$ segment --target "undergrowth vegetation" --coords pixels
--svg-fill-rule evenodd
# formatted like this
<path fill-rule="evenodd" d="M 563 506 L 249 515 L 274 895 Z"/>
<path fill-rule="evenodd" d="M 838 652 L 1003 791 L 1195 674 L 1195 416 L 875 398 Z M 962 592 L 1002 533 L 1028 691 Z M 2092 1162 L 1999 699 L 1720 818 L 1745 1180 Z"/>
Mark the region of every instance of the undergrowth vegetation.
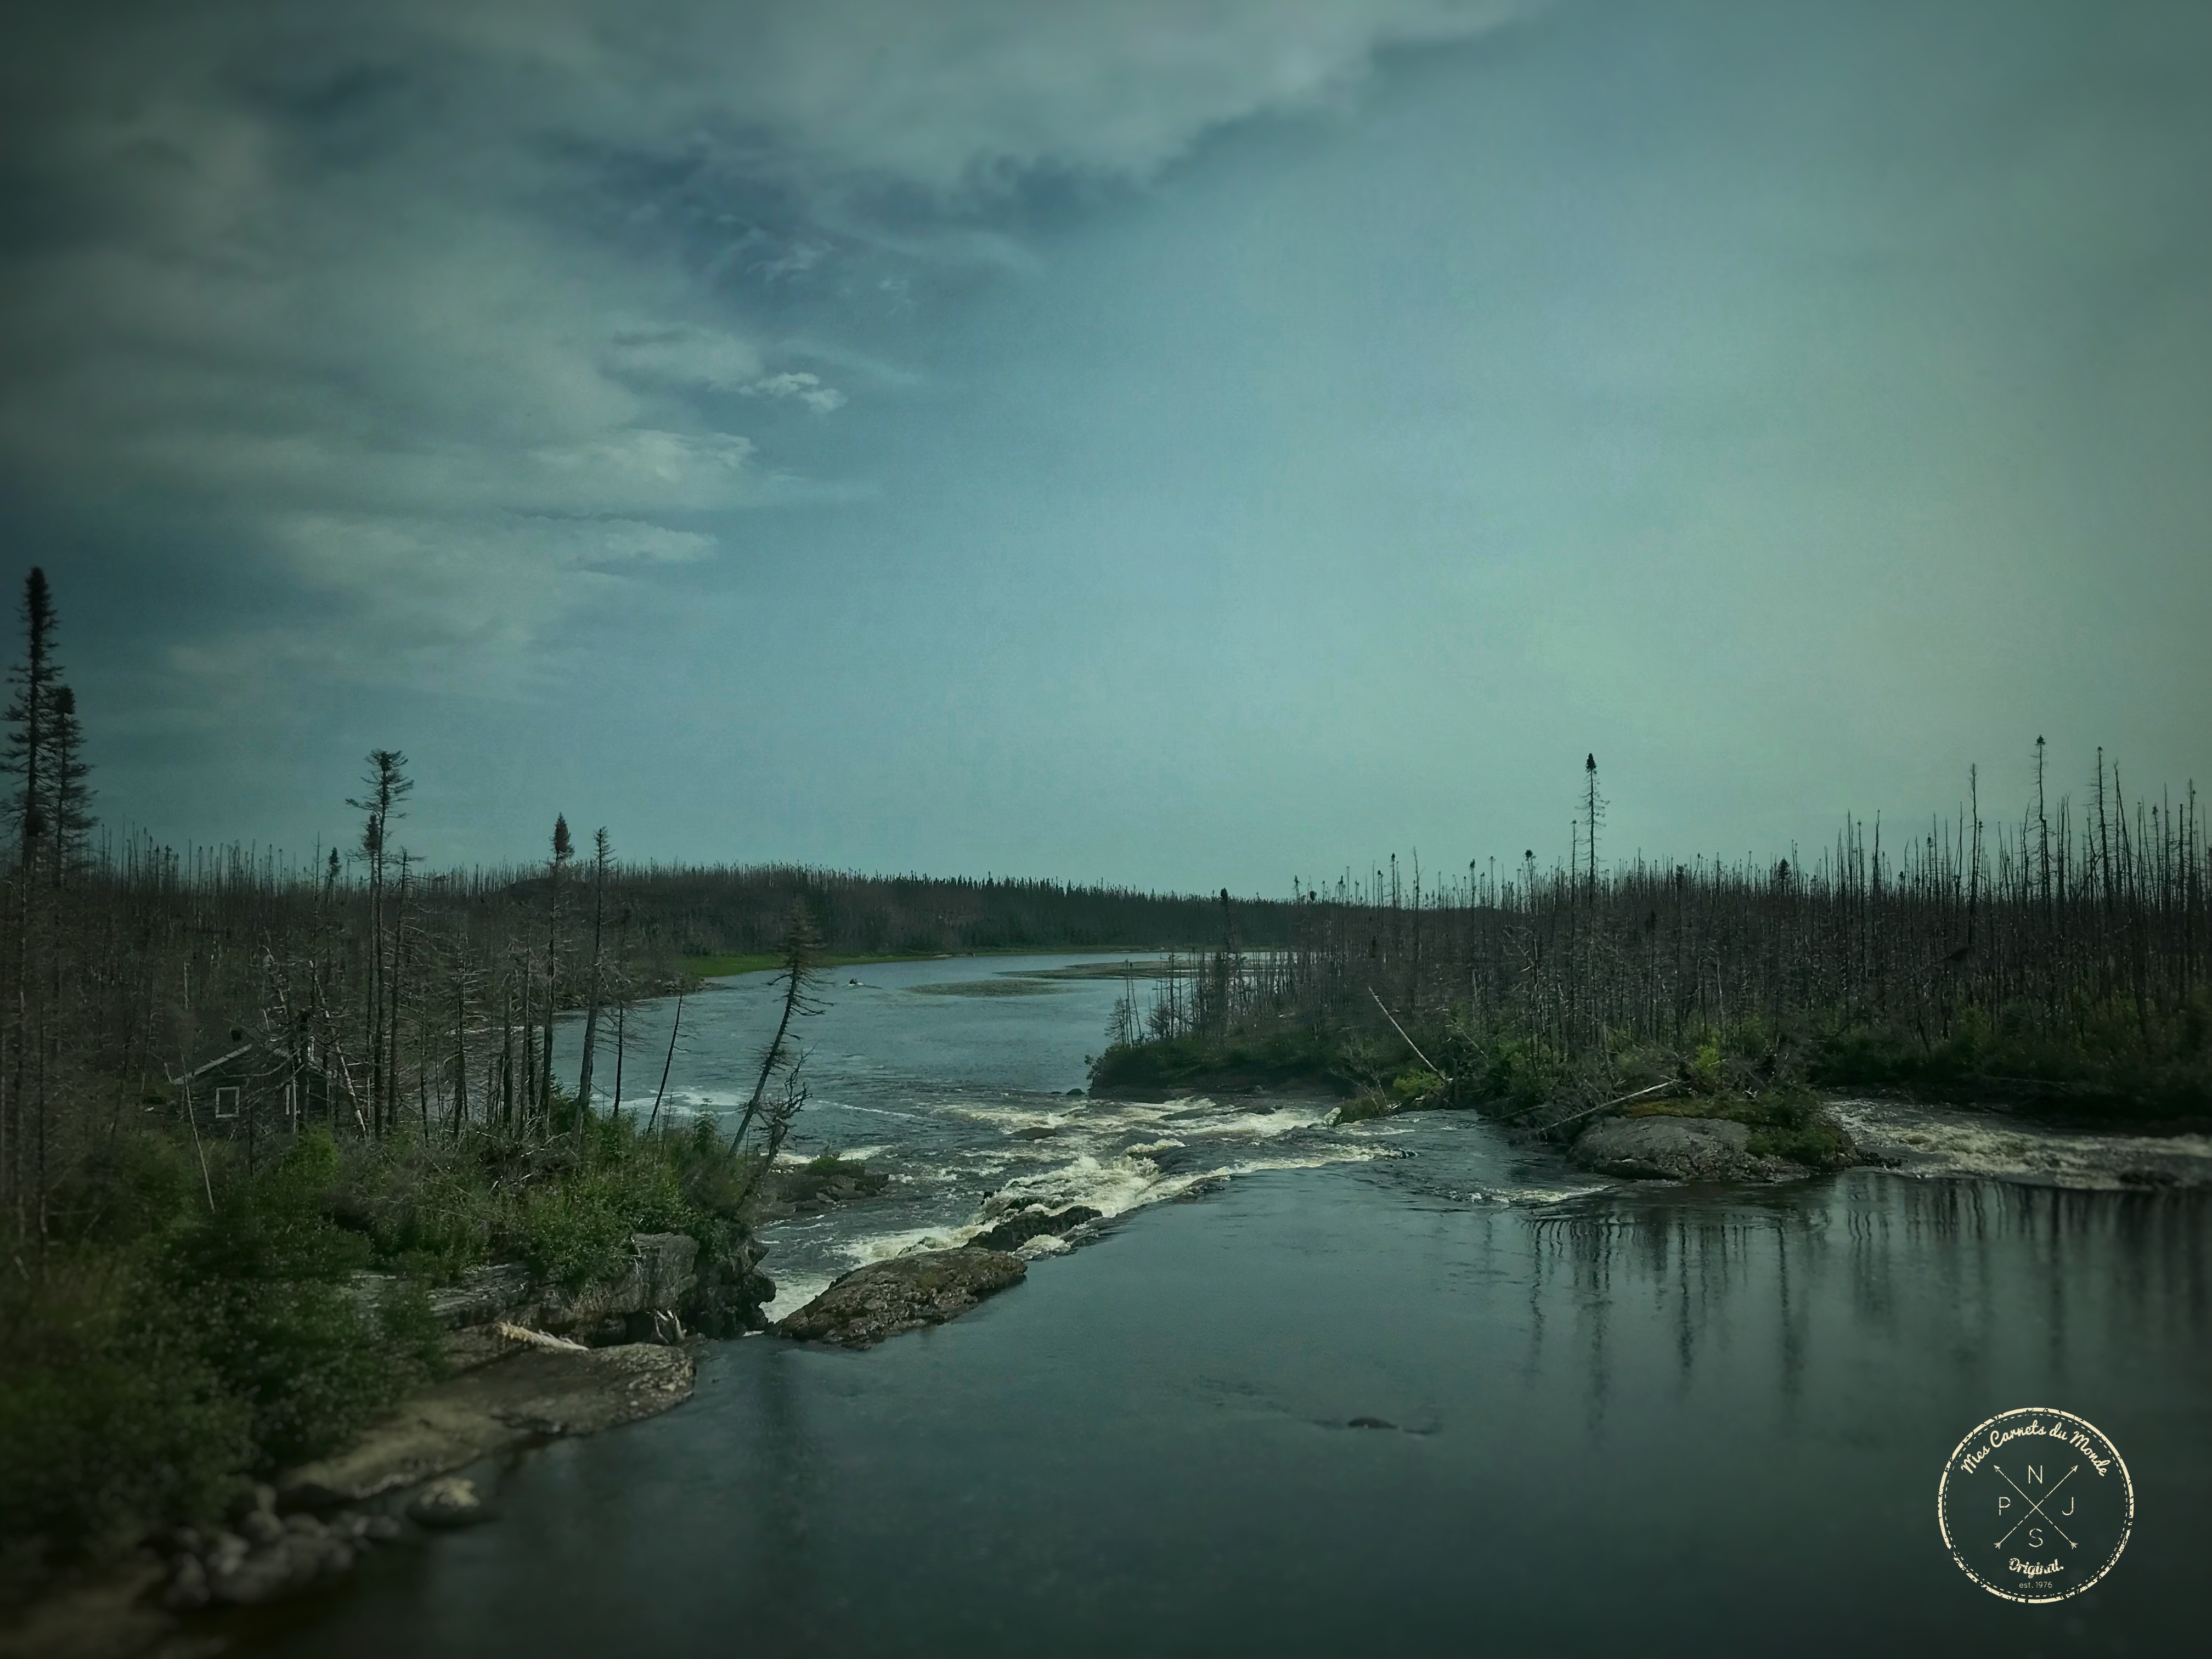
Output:
<path fill-rule="evenodd" d="M 202 1522 L 222 1509 L 246 1480 L 339 1449 L 402 1393 L 441 1374 L 441 1337 L 425 1292 L 479 1262 L 523 1261 L 546 1280 L 574 1287 L 623 1267 L 634 1231 L 688 1232 L 710 1259 L 741 1237 L 759 1152 L 733 1153 L 711 1120 L 642 1133 L 629 1118 L 573 1121 L 568 1133 L 534 1146 L 473 1133 L 453 1139 L 398 1133 L 372 1143 L 309 1131 L 252 1170 L 234 1146 L 194 1146 L 161 1127 L 124 1131 L 76 1178 L 97 1183 L 102 1200 L 90 1225 L 40 1273 L 0 1278 L 0 1591 L 32 1583 L 58 1560 L 97 1559 L 159 1525 Z"/>

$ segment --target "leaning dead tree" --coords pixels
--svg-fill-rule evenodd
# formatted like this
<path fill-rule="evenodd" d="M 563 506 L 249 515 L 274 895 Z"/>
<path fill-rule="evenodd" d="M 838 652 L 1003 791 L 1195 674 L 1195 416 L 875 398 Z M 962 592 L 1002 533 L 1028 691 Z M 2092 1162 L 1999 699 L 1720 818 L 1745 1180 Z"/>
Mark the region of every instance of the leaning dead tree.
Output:
<path fill-rule="evenodd" d="M 802 1075 L 805 1053 L 796 1032 L 797 1021 L 820 1012 L 822 1006 L 813 994 L 819 941 L 811 918 L 803 906 L 793 909 L 784 936 L 781 964 L 775 982 L 781 988 L 778 1019 L 773 1034 L 763 1048 L 756 1084 L 729 1144 L 733 1153 L 745 1151 L 749 1135 L 758 1127 L 758 1160 L 747 1182 L 747 1193 L 772 1164 L 807 1095 Z"/>

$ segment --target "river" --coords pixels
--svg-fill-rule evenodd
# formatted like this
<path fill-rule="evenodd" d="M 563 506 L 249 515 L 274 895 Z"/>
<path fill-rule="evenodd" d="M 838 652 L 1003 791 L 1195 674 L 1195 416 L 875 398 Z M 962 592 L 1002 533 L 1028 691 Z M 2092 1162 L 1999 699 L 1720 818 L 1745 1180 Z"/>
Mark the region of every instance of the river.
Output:
<path fill-rule="evenodd" d="M 1320 1103 L 1288 1097 L 1129 1104 L 1075 1097 L 1121 981 L 1040 977 L 1079 958 L 934 962 L 838 969 L 807 1035 L 811 1091 L 794 1150 L 858 1152 L 896 1178 L 890 1194 L 772 1229 L 781 1310 L 855 1262 L 969 1231 L 1006 1191 L 1093 1204 L 1110 1218 L 1073 1250 L 1042 1249 L 1025 1283 L 951 1325 L 854 1354 L 759 1337 L 708 1346 L 693 1401 L 662 1417 L 475 1472 L 496 1488 L 497 1522 L 376 1557 L 343 1589 L 234 1626 L 243 1651 L 288 1655 L 1083 1655 L 2142 1653 L 2194 1648 L 2212 1534 L 2212 1197 L 2203 1189 L 2117 1190 L 2093 1172 L 2059 1186 L 2031 1153 L 1987 1176 L 1956 1151 L 1972 1125 L 1945 1117 L 1951 1160 L 1906 1175 L 1868 1170 L 1784 1189 L 1611 1188 L 1511 1145 L 1472 1114 L 1428 1114 L 1336 1131 Z M 2093 1590 L 2049 1607 L 2003 1602 L 1966 1582 L 1938 1537 L 1936 1489 L 1948 1455 L 1974 1425 L 2023 1404 L 2071 1409 L 2109 1434 L 2133 1475 L 2137 1518 L 2122 1559 Z M 758 975 L 690 999 L 665 1111 L 722 1113 L 744 1097 L 773 994 Z M 665 1003 L 642 1017 L 623 1093 L 649 1106 L 667 1029 Z"/>

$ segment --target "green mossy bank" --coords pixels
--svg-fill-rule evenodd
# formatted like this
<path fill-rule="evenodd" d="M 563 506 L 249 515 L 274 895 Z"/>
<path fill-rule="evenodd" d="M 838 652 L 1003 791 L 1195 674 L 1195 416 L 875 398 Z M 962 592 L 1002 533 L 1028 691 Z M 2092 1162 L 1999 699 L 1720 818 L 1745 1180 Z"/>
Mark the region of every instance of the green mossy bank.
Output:
<path fill-rule="evenodd" d="M 2212 1115 L 2212 1053 L 2202 999 L 2161 1019 L 2119 1005 L 2078 1022 L 2076 1039 L 2062 1042 L 1968 1012 L 1942 1041 L 1920 1043 L 1882 1030 L 1790 1030 L 1756 1021 L 1694 1030 L 1681 1048 L 1628 1043 L 1574 1051 L 1507 1023 L 1479 1029 L 1458 1013 L 1400 1028 L 1378 1016 L 1374 1027 L 1316 1031 L 1278 1024 L 1268 1029 L 1115 1043 L 1093 1064 L 1091 1085 L 1100 1094 L 1216 1093 L 1294 1087 L 1326 1089 L 1344 1097 L 1335 1121 L 1348 1124 L 1413 1109 L 1474 1109 L 1534 1136 L 1566 1144 L 1599 1115 L 1709 1120 L 1745 1125 L 1750 1154 L 1820 1170 L 1850 1161 L 1850 1142 L 1821 1103 L 1826 1094 L 1883 1093 L 1935 1102 L 1994 1105 L 2115 1128 L 2199 1124 Z"/>
<path fill-rule="evenodd" d="M 520 1261 L 545 1286 L 573 1290 L 623 1270 L 636 1233 L 686 1233 L 697 1242 L 702 1282 L 736 1281 L 750 1272 L 754 1176 L 752 1154 L 734 1157 L 710 1122 L 645 1134 L 627 1119 L 573 1121 L 535 1145 L 476 1133 L 342 1142 L 310 1132 L 252 1168 L 234 1146 L 204 1146 L 160 1129 L 122 1130 L 82 1177 L 102 1195 L 95 1225 L 0 1284 L 0 1601 L 19 1601 L 65 1575 L 119 1559 L 150 1533 L 215 1519 L 257 1480 L 343 1448 L 404 1394 L 438 1380 L 445 1366 L 444 1331 L 430 1309 L 430 1293 L 477 1265 Z"/>

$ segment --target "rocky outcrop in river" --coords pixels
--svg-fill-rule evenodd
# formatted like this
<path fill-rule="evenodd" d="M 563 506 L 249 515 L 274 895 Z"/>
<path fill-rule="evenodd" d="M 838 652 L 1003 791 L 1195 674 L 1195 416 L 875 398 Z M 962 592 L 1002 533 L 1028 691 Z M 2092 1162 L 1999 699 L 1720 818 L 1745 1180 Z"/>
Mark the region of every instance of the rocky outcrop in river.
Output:
<path fill-rule="evenodd" d="M 997 1250 L 965 1247 L 952 1249 L 918 1252 L 866 1266 L 848 1273 L 780 1323 L 778 1328 L 791 1336 L 858 1348 L 872 1346 L 894 1334 L 944 1322 L 1025 1277 L 1025 1265 L 1019 1256 Z"/>
<path fill-rule="evenodd" d="M 1747 1150 L 1752 1131 L 1743 1123 L 1722 1118 L 1653 1115 L 1605 1119 L 1583 1130 L 1574 1144 L 1570 1157 L 1579 1166 L 1596 1173 L 1639 1179 L 1784 1181 L 1805 1178 L 1814 1171 L 1790 1160 L 1755 1154 Z"/>

